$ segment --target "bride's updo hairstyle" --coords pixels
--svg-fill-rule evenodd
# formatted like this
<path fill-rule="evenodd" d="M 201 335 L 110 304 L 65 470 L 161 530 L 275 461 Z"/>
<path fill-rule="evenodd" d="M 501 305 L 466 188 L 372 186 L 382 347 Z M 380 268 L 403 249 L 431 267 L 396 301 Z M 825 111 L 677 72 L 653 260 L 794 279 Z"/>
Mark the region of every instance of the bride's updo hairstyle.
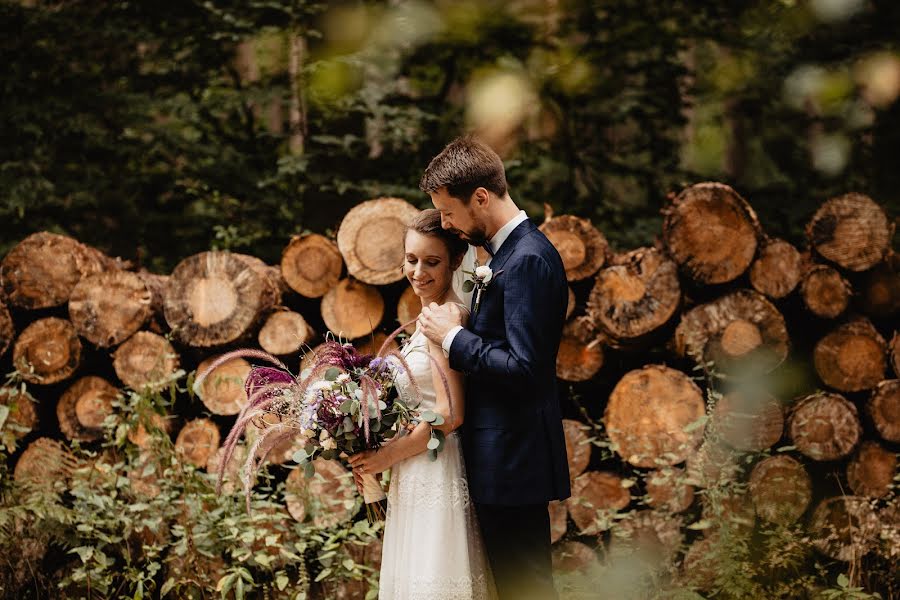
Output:
<path fill-rule="evenodd" d="M 460 238 L 456 235 L 442 228 L 440 211 L 436 209 L 425 209 L 409 224 L 407 231 L 414 231 L 422 235 L 435 237 L 440 239 L 447 248 L 450 262 L 454 269 L 457 268 L 468 249 L 468 243 Z"/>

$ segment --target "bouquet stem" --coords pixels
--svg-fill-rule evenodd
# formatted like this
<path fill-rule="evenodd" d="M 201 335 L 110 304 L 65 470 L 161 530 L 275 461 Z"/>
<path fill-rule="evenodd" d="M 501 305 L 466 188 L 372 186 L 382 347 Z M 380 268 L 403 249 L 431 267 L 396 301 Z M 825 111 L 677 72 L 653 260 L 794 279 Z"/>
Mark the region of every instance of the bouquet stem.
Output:
<path fill-rule="evenodd" d="M 380 483 L 373 474 L 366 473 L 361 475 L 363 497 L 366 505 L 367 518 L 370 524 L 384 520 L 386 512 L 386 495 Z"/>

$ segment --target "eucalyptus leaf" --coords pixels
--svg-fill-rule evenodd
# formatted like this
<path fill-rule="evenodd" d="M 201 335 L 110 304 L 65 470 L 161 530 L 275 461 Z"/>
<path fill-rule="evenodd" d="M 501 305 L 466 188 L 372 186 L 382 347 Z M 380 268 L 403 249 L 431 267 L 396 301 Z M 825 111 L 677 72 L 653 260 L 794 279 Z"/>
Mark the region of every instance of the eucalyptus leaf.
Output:
<path fill-rule="evenodd" d="M 328 381 L 335 381 L 340 374 L 340 369 L 335 367 L 331 367 L 327 369 L 324 375 L 324 379 Z"/>
<path fill-rule="evenodd" d="M 470 280 L 465 280 L 462 287 L 463 292 L 468 293 L 472 292 L 474 288 L 474 281 Z"/>

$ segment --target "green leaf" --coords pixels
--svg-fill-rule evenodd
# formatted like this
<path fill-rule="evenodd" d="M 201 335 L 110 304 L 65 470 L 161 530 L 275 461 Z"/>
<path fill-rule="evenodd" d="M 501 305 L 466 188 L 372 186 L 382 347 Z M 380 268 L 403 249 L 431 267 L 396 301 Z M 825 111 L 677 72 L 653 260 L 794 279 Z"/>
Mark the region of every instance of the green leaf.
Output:
<path fill-rule="evenodd" d="M 427 422 L 431 423 L 435 420 L 437 415 L 432 410 L 426 410 L 421 413 L 421 419 Z"/>
<path fill-rule="evenodd" d="M 437 426 L 443 425 L 445 422 L 445 420 L 441 414 L 437 413 L 435 413 L 435 418 L 432 422 L 432 425 Z"/>
<path fill-rule="evenodd" d="M 298 463 L 304 463 L 308 459 L 308 455 L 305 449 L 300 449 L 295 451 L 292 457 L 293 460 Z"/>
<path fill-rule="evenodd" d="M 353 404 L 353 400 L 349 399 L 343 402 L 340 406 L 339 409 L 342 413 L 347 414 L 352 414 Z"/>
<path fill-rule="evenodd" d="M 349 559 L 345 559 L 342 563 L 342 565 L 347 571 L 352 571 L 355 565 L 355 563 L 353 559 L 347 558 Z"/>
<path fill-rule="evenodd" d="M 163 598 L 173 589 L 175 584 L 175 580 L 173 577 L 169 577 L 165 582 L 160 589 L 160 597 Z"/>
<path fill-rule="evenodd" d="M 309 479 L 313 477 L 315 473 L 315 468 L 312 462 L 307 462 L 304 466 L 304 478 Z"/>
<path fill-rule="evenodd" d="M 473 291 L 474 287 L 474 281 L 470 280 L 465 280 L 462 287 L 464 293 L 469 293 Z"/>
<path fill-rule="evenodd" d="M 843 573 L 838 575 L 837 582 L 839 586 L 843 588 L 847 588 L 850 584 L 849 578 L 844 574 Z"/>
<path fill-rule="evenodd" d="M 275 585 L 279 591 L 283 591 L 287 586 L 289 582 L 289 578 L 283 573 L 279 573 L 275 579 Z"/>
<path fill-rule="evenodd" d="M 0 405 L 0 430 L 5 423 L 10 411 L 9 406 L 5 405 Z"/>
<path fill-rule="evenodd" d="M 326 568 L 321 571 L 317 576 L 314 581 L 317 582 L 321 581 L 328 577 L 331 574 L 332 570 L 331 568 Z"/>
<path fill-rule="evenodd" d="M 330 367 L 332 368 L 327 369 L 324 375 L 324 379 L 328 381 L 335 381 L 340 373 L 340 369 L 334 367 Z"/>
<path fill-rule="evenodd" d="M 436 450 L 440 445 L 440 441 L 436 438 L 432 437 L 428 442 L 426 447 L 430 450 Z"/>

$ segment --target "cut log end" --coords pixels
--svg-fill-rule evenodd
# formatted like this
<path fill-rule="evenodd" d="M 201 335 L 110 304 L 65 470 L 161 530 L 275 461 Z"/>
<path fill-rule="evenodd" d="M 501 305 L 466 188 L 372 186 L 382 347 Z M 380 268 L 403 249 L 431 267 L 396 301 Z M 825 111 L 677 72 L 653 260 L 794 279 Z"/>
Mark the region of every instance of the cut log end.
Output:
<path fill-rule="evenodd" d="M 407 287 L 401 295 L 397 305 L 397 315 L 398 325 L 410 323 L 404 330 L 410 335 L 415 331 L 416 323 L 411 323 L 414 319 L 418 318 L 422 308 L 422 301 L 415 293 L 412 287 Z"/>
<path fill-rule="evenodd" d="M 0 404 L 8 407 L 9 411 L 2 428 L 11 432 L 16 439 L 22 439 L 38 426 L 38 418 L 35 401 L 31 395 L 16 388 L 0 388 Z"/>
<path fill-rule="evenodd" d="M 849 304 L 852 293 L 850 285 L 835 269 L 826 265 L 815 265 L 805 275 L 801 287 L 801 295 L 805 305 L 810 312 L 819 317 L 827 319 L 832 319 L 843 313 Z"/>
<path fill-rule="evenodd" d="M 378 289 L 372 286 L 346 278 L 340 282 L 323 297 L 321 307 L 322 317 L 329 330 L 340 337 L 348 339 L 356 339 L 370 334 L 380 323 L 384 314 L 384 301 Z"/>
<path fill-rule="evenodd" d="M 728 445 L 740 451 L 762 451 L 771 447 L 782 437 L 784 426 L 784 414 L 780 403 L 769 395 L 750 392 L 733 392 L 724 396 L 717 402 L 712 414 L 712 422 L 715 430 Z"/>
<path fill-rule="evenodd" d="M 404 277 L 400 268 L 403 261 L 404 238 L 408 225 L 420 212 L 413 206 L 400 198 L 379 198 L 358 204 L 348 212 L 341 223 L 337 236 L 337 245 L 347 265 L 349 275 L 363 282 L 373 285 L 384 285 L 398 281 Z"/>
<path fill-rule="evenodd" d="M 862 433 L 856 407 L 841 395 L 823 392 L 808 396 L 800 400 L 793 406 L 788 426 L 789 436 L 799 451 L 810 458 L 821 461 L 838 459 L 848 455 L 858 443 Z"/>
<path fill-rule="evenodd" d="M 544 233 L 557 250 L 562 259 L 568 281 L 577 281 L 592 276 L 605 263 L 608 243 L 603 235 L 593 226 L 589 220 L 569 215 L 563 215 L 546 221 L 540 226 L 540 230 Z"/>
<path fill-rule="evenodd" d="M 896 377 L 900 378 L 900 332 L 895 332 L 890 343 L 889 350 L 890 360 L 891 366 Z"/>
<path fill-rule="evenodd" d="M 896 453 L 888 451 L 875 442 L 867 441 L 862 443 L 847 468 L 847 480 L 851 490 L 857 495 L 873 498 L 882 498 L 888 494 L 897 471 L 897 457 Z"/>
<path fill-rule="evenodd" d="M 268 318 L 258 334 L 258 342 L 265 351 L 277 356 L 291 355 L 299 353 L 300 349 L 312 339 L 314 332 L 301 314 L 292 311 L 280 310 L 272 313 Z"/>
<path fill-rule="evenodd" d="M 802 272 L 802 258 L 800 253 L 792 244 L 780 239 L 771 239 L 764 243 L 750 269 L 750 282 L 755 290 L 771 298 L 776 299 L 784 298 L 793 291 L 801 280 Z"/>
<path fill-rule="evenodd" d="M 587 432 L 587 426 L 577 421 L 569 419 L 563 419 L 563 425 L 568 461 L 570 479 L 574 479 L 583 472 L 587 468 L 590 461 L 591 451 L 591 444 Z"/>
<path fill-rule="evenodd" d="M 237 415 L 249 401 L 245 388 L 245 381 L 251 370 L 251 364 L 242 358 L 234 358 L 218 366 L 209 373 L 199 387 L 198 394 L 202 402 L 214 415 Z M 219 357 L 211 357 L 201 362 L 197 369 L 197 373 L 203 373 Z"/>
<path fill-rule="evenodd" d="M 108 271 L 87 276 L 79 281 L 72 291 L 69 303 L 69 316 L 80 335 L 98 347 L 105 348 L 117 345 L 141 329 L 152 314 L 152 294 L 144 282 L 137 274 L 126 271 Z"/>
<path fill-rule="evenodd" d="M 78 380 L 63 393 L 57 405 L 57 415 L 61 430 L 68 439 L 90 442 L 99 440 L 103 434 L 103 424 L 106 418 L 113 413 L 113 405 L 118 393 L 115 387 L 103 378 L 92 376 L 87 376 Z"/>
<path fill-rule="evenodd" d="M 6 305 L 2 302 L 0 302 L 0 358 L 4 355 L 9 348 L 15 336 L 15 327 L 9 311 Z"/>
<path fill-rule="evenodd" d="M 855 496 L 838 496 L 823 500 L 814 511 L 810 524 L 810 532 L 813 538 L 812 543 L 822 553 L 836 560 L 847 562 L 858 561 L 872 549 L 877 540 L 879 525 L 877 516 L 866 498 Z"/>
<path fill-rule="evenodd" d="M 695 494 L 694 486 L 689 483 L 683 469 L 672 467 L 667 467 L 649 472 L 645 477 L 646 500 L 648 505 L 655 509 L 674 513 L 686 511 L 693 503 Z"/>
<path fill-rule="evenodd" d="M 810 477 L 801 463 L 788 455 L 777 455 L 765 458 L 755 465 L 750 476 L 750 495 L 757 514 L 762 519 L 769 522 L 787 525 L 797 521 L 807 509 L 812 497 L 812 486 Z"/>
<path fill-rule="evenodd" d="M 313 462 L 315 473 L 311 479 L 305 479 L 302 468 L 293 470 L 287 478 L 285 492 L 285 501 L 288 511 L 295 520 L 302 522 L 309 518 L 314 526 L 323 528 L 331 527 L 350 520 L 358 507 L 356 501 L 358 497 L 352 474 L 336 461 L 318 459 Z"/>
<path fill-rule="evenodd" d="M 900 312 L 900 254 L 890 252 L 887 259 L 872 269 L 868 271 L 862 283 L 860 291 L 861 306 L 864 312 L 871 316 L 885 319 L 897 316 Z"/>
<path fill-rule="evenodd" d="M 124 384 L 137 391 L 159 391 L 167 386 L 178 369 L 179 357 L 170 342 L 162 336 L 146 331 L 142 331 L 135 334 L 119 347 L 113 355 L 113 364 L 116 374 Z"/>
<path fill-rule="evenodd" d="M 75 328 L 68 320 L 51 317 L 32 322 L 21 334 L 14 345 L 13 358 L 14 366 L 25 381 L 37 384 L 49 384 L 59 382 L 71 376 L 80 364 L 82 347 Z"/>
<path fill-rule="evenodd" d="M 556 372 L 558 377 L 564 381 L 577 382 L 591 380 L 603 366 L 604 356 L 602 347 L 599 341 L 593 334 L 589 322 L 583 318 L 576 318 L 564 327 L 557 358 Z"/>
<path fill-rule="evenodd" d="M 900 442 L 900 379 L 885 380 L 878 384 L 872 394 L 867 405 L 867 410 L 878 433 L 885 440 L 891 442 Z"/>
<path fill-rule="evenodd" d="M 205 468 L 213 454 L 218 450 L 220 441 L 220 433 L 215 423 L 209 419 L 199 418 L 188 422 L 180 431 L 175 442 L 175 452 L 182 460 L 199 468 Z"/>
<path fill-rule="evenodd" d="M 820 340 L 815 346 L 813 355 L 815 370 L 826 385 L 840 391 L 849 392 L 871 389 L 884 378 L 886 367 L 886 343 L 872 324 L 864 320 L 855 320 L 840 326 Z"/>
<path fill-rule="evenodd" d="M 343 260 L 336 244 L 327 238 L 317 234 L 307 234 L 302 236 L 294 237 L 282 253 L 281 272 L 287 284 L 296 292 L 306 297 L 315 298 L 321 297 L 339 281 L 343 268 Z"/>
<path fill-rule="evenodd" d="M 892 231 L 887 216 L 882 208 L 867 196 L 857 193 L 850 193 L 828 200 L 818 209 L 807 226 L 806 231 L 808 240 L 817 253 L 827 260 L 851 271 L 864 271 L 874 266 L 884 258 L 889 248 Z"/>
<path fill-rule="evenodd" d="M 631 501 L 631 495 L 628 489 L 623 486 L 623 480 L 619 475 L 609 472 L 590 471 L 582 474 L 572 482 L 572 496 L 565 501 L 570 515 L 582 535 L 594 535 L 609 528 L 612 524 L 611 519 L 598 518 L 598 511 L 604 511 L 611 514 L 627 507 Z"/>

